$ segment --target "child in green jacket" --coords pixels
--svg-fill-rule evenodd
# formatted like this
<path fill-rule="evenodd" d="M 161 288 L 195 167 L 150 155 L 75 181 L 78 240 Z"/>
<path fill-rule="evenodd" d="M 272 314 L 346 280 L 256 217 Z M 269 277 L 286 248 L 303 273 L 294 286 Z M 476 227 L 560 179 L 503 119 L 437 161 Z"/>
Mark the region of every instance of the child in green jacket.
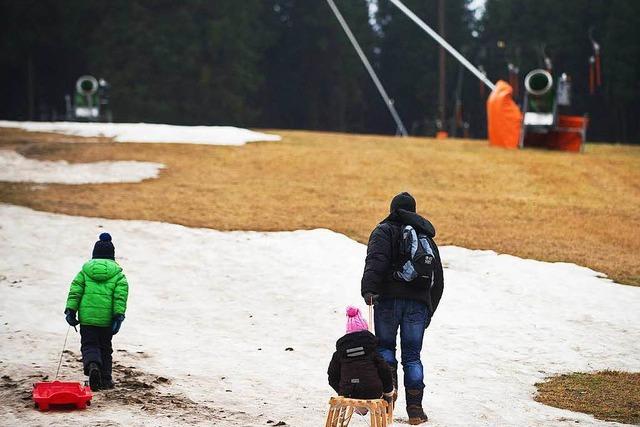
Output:
<path fill-rule="evenodd" d="M 128 293 L 128 283 L 122 269 L 115 261 L 115 248 L 108 233 L 102 233 L 94 246 L 92 259 L 84 264 L 81 270 L 72 281 L 67 299 L 65 312 L 67 321 L 72 327 L 80 324 L 81 344 L 81 349 L 85 375 L 89 376 L 91 390 L 110 389 L 114 387 L 112 379 L 112 336 L 118 333 L 125 316 Z"/>

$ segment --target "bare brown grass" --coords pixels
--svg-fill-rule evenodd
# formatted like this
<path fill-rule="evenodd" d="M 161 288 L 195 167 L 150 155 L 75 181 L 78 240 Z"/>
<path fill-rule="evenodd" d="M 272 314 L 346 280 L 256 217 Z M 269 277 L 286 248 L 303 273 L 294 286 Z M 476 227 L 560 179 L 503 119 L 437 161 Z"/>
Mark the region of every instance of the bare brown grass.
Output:
<path fill-rule="evenodd" d="M 487 147 L 486 142 L 458 140 L 438 141 L 426 138 L 397 138 L 382 136 L 293 131 L 274 131 L 283 136 L 282 142 L 248 144 L 241 147 L 165 144 L 119 144 L 100 138 L 86 142 L 81 138 L 1 129 L 0 148 L 12 148 L 29 157 L 44 159 L 65 159 L 72 162 L 131 159 L 166 163 L 167 167 L 159 179 L 136 184 L 60 185 L 0 184 L 0 201 L 52 212 L 110 218 L 155 220 L 223 230 L 283 230 L 329 228 L 365 243 L 373 226 L 386 215 L 390 198 L 399 191 L 411 191 L 418 199 L 418 211 L 432 220 L 438 231 L 437 242 L 492 250 L 540 260 L 573 262 L 604 272 L 620 283 L 640 285 L 640 147 L 591 144 L 583 155 L 535 150 L 511 151 Z"/>
<path fill-rule="evenodd" d="M 640 424 L 640 373 L 633 373 L 610 371 L 602 371 L 593 373 L 575 373 L 553 377 L 544 382 L 536 384 L 538 392 L 535 398 L 537 402 L 563 409 L 591 414 L 595 417 L 602 420 L 633 424 Z"/>

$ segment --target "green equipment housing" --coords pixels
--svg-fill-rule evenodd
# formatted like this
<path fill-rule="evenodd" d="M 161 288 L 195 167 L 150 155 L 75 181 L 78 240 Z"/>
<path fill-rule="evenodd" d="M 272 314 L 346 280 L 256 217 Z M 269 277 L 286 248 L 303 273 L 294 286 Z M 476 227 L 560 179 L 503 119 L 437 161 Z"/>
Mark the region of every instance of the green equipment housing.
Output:
<path fill-rule="evenodd" d="M 67 109 L 67 119 L 75 121 L 87 121 L 112 122 L 112 114 L 109 105 L 109 97 L 110 85 L 103 79 L 97 79 L 90 75 L 84 75 L 77 79 L 73 99 L 73 107 L 71 104 L 71 98 L 68 94 L 66 97 Z"/>
<path fill-rule="evenodd" d="M 571 105 L 571 82 L 569 77 L 563 72 L 555 83 L 553 75 L 547 70 L 541 69 L 535 69 L 527 74 L 524 81 L 525 93 L 522 105 L 522 118 L 519 142 L 519 147 L 530 146 L 536 146 L 567 151 L 583 151 L 588 120 L 586 116 L 567 115 L 567 110 Z"/>

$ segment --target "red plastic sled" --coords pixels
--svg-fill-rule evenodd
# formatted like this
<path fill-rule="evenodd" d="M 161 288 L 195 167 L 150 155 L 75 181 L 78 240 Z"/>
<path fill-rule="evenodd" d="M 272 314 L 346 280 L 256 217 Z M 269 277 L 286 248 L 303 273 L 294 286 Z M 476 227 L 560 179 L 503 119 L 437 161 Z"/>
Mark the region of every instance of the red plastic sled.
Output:
<path fill-rule="evenodd" d="M 90 386 L 83 386 L 78 382 L 68 382 L 54 381 L 52 382 L 43 382 L 35 383 L 33 390 L 33 398 L 36 407 L 43 411 L 47 411 L 51 405 L 72 405 L 79 409 L 84 409 L 91 404 L 92 394 Z"/>

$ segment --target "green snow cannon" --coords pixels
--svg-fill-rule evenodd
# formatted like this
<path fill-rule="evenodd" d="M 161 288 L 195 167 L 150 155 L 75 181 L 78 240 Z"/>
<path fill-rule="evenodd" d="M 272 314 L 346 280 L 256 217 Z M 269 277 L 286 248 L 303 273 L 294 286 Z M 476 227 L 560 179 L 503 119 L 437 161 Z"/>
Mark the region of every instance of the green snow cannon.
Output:
<path fill-rule="evenodd" d="M 541 69 L 537 69 L 528 73 L 525 78 L 525 87 L 527 94 L 527 98 L 528 104 L 526 110 L 531 112 L 544 113 L 554 113 L 554 105 L 555 91 L 553 85 L 553 77 L 548 71 Z"/>
<path fill-rule="evenodd" d="M 95 77 L 88 75 L 80 77 L 76 82 L 76 93 L 74 97 L 75 113 L 75 118 L 78 120 L 94 121 L 99 119 L 100 115 L 100 108 L 98 92 L 99 86 L 97 79 Z"/>
<path fill-rule="evenodd" d="M 556 92 L 552 75 L 548 71 L 541 69 L 535 69 L 527 74 L 524 81 L 525 89 L 524 99 L 522 107 L 523 117 L 520 146 L 522 146 L 524 135 L 530 130 L 539 133 L 547 133 L 557 124 L 557 111 Z"/>

